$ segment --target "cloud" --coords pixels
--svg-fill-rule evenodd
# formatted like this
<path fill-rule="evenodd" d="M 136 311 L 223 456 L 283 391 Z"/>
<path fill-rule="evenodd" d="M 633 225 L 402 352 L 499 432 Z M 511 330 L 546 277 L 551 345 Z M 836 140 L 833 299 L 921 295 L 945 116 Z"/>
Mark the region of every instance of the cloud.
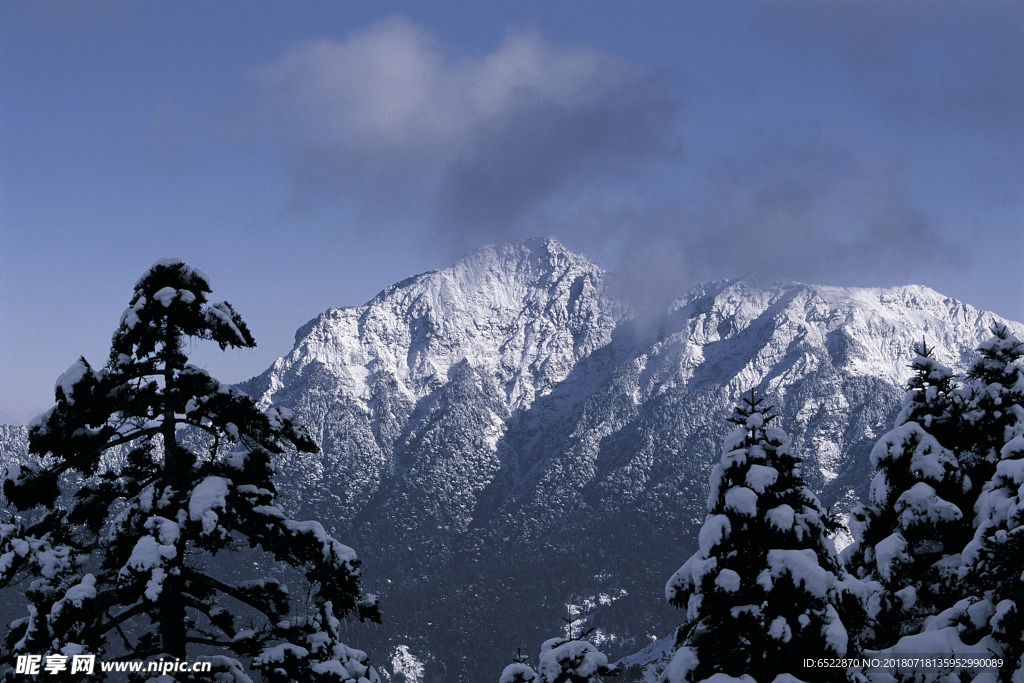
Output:
<path fill-rule="evenodd" d="M 941 286 L 937 275 L 970 265 L 971 249 L 951 246 L 946 227 L 915 200 L 908 186 L 908 170 L 894 159 L 812 140 L 797 142 L 762 141 L 708 164 L 687 188 L 655 197 L 647 196 L 629 206 L 596 207 L 563 220 L 555 230 L 569 245 L 596 251 L 617 272 L 620 283 L 636 305 L 657 308 L 695 282 L 764 273 L 810 283 L 867 286 L 888 286 L 913 282 Z"/>
<path fill-rule="evenodd" d="M 595 50 L 553 46 L 534 33 L 511 33 L 490 54 L 454 57 L 429 32 L 401 18 L 387 20 L 339 41 L 304 42 L 258 73 L 272 115 L 268 121 L 292 156 L 297 186 L 308 198 L 341 202 L 363 214 L 368 231 L 398 224 L 405 240 L 418 229 L 433 249 L 452 257 L 486 243 L 551 233 L 615 271 L 636 305 L 657 307 L 696 281 L 761 272 L 825 284 L 882 285 L 916 281 L 929 284 L 939 265 L 948 270 L 968 258 L 961 250 L 951 259 L 946 227 L 914 198 L 909 186 L 913 170 L 900 161 L 897 151 L 803 131 L 758 125 L 756 111 L 724 135 L 717 121 L 689 122 L 666 74 L 656 74 Z M 726 149 L 704 144 L 704 155 L 682 156 L 681 134 L 696 142 L 707 131 L 729 140 Z"/>
<path fill-rule="evenodd" d="M 928 269 L 944 258 L 945 243 L 937 220 L 914 201 L 907 186 L 906 169 L 893 159 L 822 143 L 797 146 L 766 142 L 722 165 L 711 175 L 701 193 L 722 200 L 704 204 L 692 218 L 702 229 L 696 245 L 711 264 L 730 261 L 741 271 L 771 271 L 807 281 L 852 284 L 893 284 L 926 275 Z"/>
<path fill-rule="evenodd" d="M 664 81 L 608 55 L 588 49 L 554 47 L 530 31 L 512 33 L 489 55 L 456 58 L 448 54 L 430 33 L 402 18 L 392 18 L 340 41 L 321 40 L 302 44 L 259 71 L 258 78 L 269 103 L 267 125 L 290 150 L 300 187 L 320 199 L 330 196 L 367 207 L 383 203 L 397 211 L 430 216 L 431 230 L 468 245 L 497 235 L 514 236 L 521 219 L 560 194 L 590 190 L 603 178 L 620 177 L 658 154 L 675 154 L 674 132 L 679 110 Z"/>

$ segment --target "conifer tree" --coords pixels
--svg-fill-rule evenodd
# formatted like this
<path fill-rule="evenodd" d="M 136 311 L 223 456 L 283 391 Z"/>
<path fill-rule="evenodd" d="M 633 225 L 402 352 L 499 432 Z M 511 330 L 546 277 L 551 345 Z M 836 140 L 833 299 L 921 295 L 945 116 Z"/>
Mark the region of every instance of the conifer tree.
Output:
<path fill-rule="evenodd" d="M 1003 325 L 994 327 L 994 336 L 979 348 L 980 359 L 969 372 L 969 402 L 965 417 L 977 457 L 975 473 L 991 471 L 991 477 L 983 484 L 975 507 L 974 536 L 963 552 L 963 572 L 970 606 L 959 623 L 970 639 L 985 637 L 988 647 L 1007 661 L 999 671 L 1000 681 L 1024 680 L 1024 576 L 1021 571 L 1024 554 L 1024 344 Z"/>
<path fill-rule="evenodd" d="M 1004 325 L 997 324 L 992 327 L 993 336 L 977 348 L 979 357 L 967 374 L 966 386 L 960 394 L 964 405 L 960 428 L 966 442 L 965 467 L 975 498 L 994 475 L 996 466 L 1002 459 L 1001 451 L 1021 418 L 1015 406 L 1020 406 L 1024 395 L 1020 372 L 1024 344 Z"/>
<path fill-rule="evenodd" d="M 953 447 L 959 428 L 953 371 L 932 357 L 933 350 L 924 342 L 914 345 L 915 357 L 902 408 L 892 429 L 878 440 L 870 455 L 875 472 L 866 503 L 858 506 L 850 516 L 854 542 L 843 552 L 848 565 L 857 576 L 873 583 L 868 609 L 870 620 L 862 636 L 865 647 L 888 648 L 902 636 L 919 631 L 924 619 L 953 604 L 958 596 L 956 582 L 962 548 L 970 536 L 971 503 L 956 454 L 938 438 Z"/>
<path fill-rule="evenodd" d="M 328 535 L 319 522 L 290 520 L 278 504 L 272 457 L 288 446 L 312 454 L 318 447 L 286 408 L 258 409 L 252 399 L 186 362 L 185 343 L 192 338 L 210 340 L 224 349 L 254 347 L 253 336 L 228 302 L 210 303 L 207 276 L 175 259 L 160 260 L 142 276 L 114 335 L 108 363 L 98 370 L 81 358 L 56 382 L 56 405 L 30 425 L 29 442 L 34 461 L 5 471 L 3 490 L 9 502 L 24 514 L 20 522 L 0 525 L 0 587 L 27 580 L 28 617 L 12 624 L 5 650 L 18 653 L 92 653 L 102 659 L 207 658 L 232 681 L 249 681 L 240 657 L 266 681 L 379 681 L 365 654 L 342 643 L 340 617 L 380 620 L 374 597 L 361 591 L 359 562 L 354 551 Z M 299 604 L 276 579 L 243 580 L 217 568 L 226 564 L 211 557 L 234 550 L 296 569 L 309 585 L 307 604 Z"/>
<path fill-rule="evenodd" d="M 726 441 L 723 456 L 712 472 L 707 516 L 699 535 L 699 548 L 666 583 L 668 603 L 686 610 L 686 620 L 676 633 L 676 653 L 660 679 L 666 683 L 687 683 L 707 680 L 717 674 L 758 681 L 797 680 L 805 673 L 803 658 L 856 656 L 858 645 L 842 621 L 845 615 L 857 621 L 856 600 L 846 592 L 845 577 L 826 535 L 835 525 L 803 481 L 799 460 L 790 452 L 789 438 L 783 431 L 769 426 L 775 415 L 753 391 L 741 401 L 730 421 L 738 426 Z M 846 680 L 855 673 L 835 668 L 814 670 L 813 681 Z"/>
<path fill-rule="evenodd" d="M 539 683 L 541 679 L 535 670 L 528 665 L 529 657 L 523 654 L 520 649 L 514 658 L 512 663 L 505 667 L 499 679 L 499 683 Z"/>
<path fill-rule="evenodd" d="M 498 683 L 603 683 L 607 677 L 613 677 L 618 675 L 617 667 L 609 664 L 608 659 L 594 644 L 587 639 L 592 629 L 570 637 L 549 639 L 542 644 L 536 671 L 530 667 L 525 656 L 519 655 L 503 671 Z"/>
<path fill-rule="evenodd" d="M 959 473 L 948 468 L 948 500 L 959 500 L 959 509 L 973 525 L 947 518 L 931 531 L 934 544 L 942 543 L 951 554 L 932 565 L 909 552 L 902 557 L 893 556 L 893 582 L 912 585 L 941 568 L 939 585 L 917 597 L 932 595 L 932 617 L 921 620 L 928 610 L 921 609 L 916 619 L 894 613 L 892 619 L 904 618 L 903 636 L 891 648 L 892 653 L 924 653 L 937 657 L 955 657 L 968 662 L 984 662 L 987 658 L 1002 659 L 1003 665 L 997 668 L 970 664 L 948 674 L 918 671 L 908 665 L 895 671 L 899 680 L 937 680 L 1018 682 L 1024 680 L 1024 581 L 1021 574 L 1021 559 L 1024 555 L 1024 506 L 1021 495 L 1024 475 L 1024 346 L 1005 326 L 996 325 L 993 337 L 979 347 L 979 359 L 968 373 L 964 388 L 929 392 L 930 397 L 946 393 L 953 409 L 948 413 L 945 398 L 929 409 L 904 409 L 903 414 L 913 414 L 918 421 L 907 423 L 922 434 L 925 427 L 955 453 Z M 932 447 L 928 459 L 949 464 L 947 454 Z M 920 437 L 913 458 L 924 454 L 925 437 Z M 888 436 L 879 444 L 887 453 L 899 452 L 886 442 Z M 924 516 L 933 522 L 943 516 L 933 510 Z M 858 559 L 870 558 L 871 552 L 860 550 Z M 934 597 L 944 589 L 949 594 L 940 600 Z M 949 607 L 936 612 L 943 603 Z"/>

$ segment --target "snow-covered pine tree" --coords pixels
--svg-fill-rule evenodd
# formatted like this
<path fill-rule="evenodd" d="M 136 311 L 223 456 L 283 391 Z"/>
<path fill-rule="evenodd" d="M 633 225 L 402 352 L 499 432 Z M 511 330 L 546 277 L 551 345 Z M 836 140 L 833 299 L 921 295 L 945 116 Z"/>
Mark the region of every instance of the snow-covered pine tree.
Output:
<path fill-rule="evenodd" d="M 514 658 L 512 663 L 505 667 L 499 679 L 499 683 L 540 683 L 540 678 L 536 671 L 529 666 L 529 656 L 522 654 L 521 649 Z"/>
<path fill-rule="evenodd" d="M 521 655 L 517 656 L 514 662 L 503 670 L 498 683 L 603 683 L 606 677 L 615 677 L 618 673 L 617 668 L 609 664 L 608 659 L 587 637 L 591 632 L 587 631 L 573 637 L 549 639 L 542 644 L 536 671 L 527 664 L 527 658 Z"/>
<path fill-rule="evenodd" d="M 966 385 L 960 395 L 965 404 L 960 427 L 971 454 L 965 454 L 965 474 L 971 478 L 972 489 L 976 497 L 994 475 L 996 466 L 1002 459 L 1001 450 L 1010 439 L 1010 433 L 1022 419 L 1015 407 L 1021 404 L 1024 391 L 1020 378 L 1021 357 L 1024 353 L 1024 345 L 1005 325 L 997 324 L 992 327 L 993 336 L 978 347 L 979 358 L 968 371 Z"/>
<path fill-rule="evenodd" d="M 856 599 L 846 593 L 843 573 L 827 535 L 835 524 L 803 481 L 799 460 L 790 452 L 789 437 L 780 429 L 768 427 L 775 415 L 753 391 L 737 407 L 731 419 L 738 426 L 726 440 L 723 456 L 712 472 L 707 517 L 699 533 L 699 550 L 667 581 L 666 596 L 670 604 L 687 610 L 686 622 L 677 630 L 675 655 L 659 680 L 668 683 L 688 683 L 708 680 L 717 674 L 761 682 L 798 680 L 805 674 L 815 681 L 842 681 L 858 674 L 837 668 L 805 670 L 803 658 L 855 657 L 859 646 L 844 625 L 842 614 L 859 621 Z"/>
<path fill-rule="evenodd" d="M 963 552 L 963 570 L 970 603 L 960 624 L 972 640 L 982 635 L 990 649 L 1007 662 L 999 672 L 999 679 L 1005 681 L 1024 681 L 1024 576 L 1021 571 L 1021 562 L 1024 557 L 1024 343 L 1002 325 L 994 327 L 994 336 L 979 348 L 980 359 L 969 372 L 969 403 L 964 417 L 979 461 L 975 472 L 991 471 L 993 475 L 983 484 L 975 507 L 974 536 Z"/>
<path fill-rule="evenodd" d="M 364 653 L 341 642 L 339 617 L 380 620 L 374 597 L 361 591 L 359 562 L 354 551 L 328 535 L 318 521 L 291 521 L 277 503 L 272 456 L 288 446 L 315 453 L 316 445 L 285 408 L 259 409 L 247 395 L 218 383 L 203 370 L 187 363 L 184 343 L 191 338 L 209 339 L 222 347 L 254 347 L 252 335 L 229 303 L 208 303 L 208 277 L 176 259 L 160 260 L 143 275 L 114 335 L 108 363 L 97 371 L 81 358 L 56 382 L 56 405 L 31 425 L 29 439 L 35 462 L 5 471 L 3 490 L 10 503 L 23 512 L 22 521 L 0 525 L 0 587 L 27 580 L 28 617 L 11 624 L 6 652 L 70 655 L 86 651 L 102 659 L 207 658 L 234 681 L 250 680 L 238 658 L 248 658 L 265 681 L 379 681 Z M 302 571 L 309 586 L 307 604 L 295 604 L 285 586 L 273 579 L 241 580 L 217 571 L 213 555 L 236 549 Z"/>
<path fill-rule="evenodd" d="M 971 505 L 956 455 L 951 449 L 958 436 L 958 411 L 954 396 L 956 388 L 952 371 L 933 357 L 933 350 L 923 342 L 914 345 L 915 357 L 902 408 L 892 429 L 880 438 L 869 456 L 875 471 L 867 500 L 852 511 L 850 524 L 855 540 L 843 553 L 848 567 L 860 578 L 870 582 L 869 620 L 861 640 L 866 647 L 881 649 L 892 645 L 901 637 L 919 630 L 925 617 L 938 612 L 954 603 L 959 595 L 956 583 L 961 551 L 971 535 L 970 516 Z"/>

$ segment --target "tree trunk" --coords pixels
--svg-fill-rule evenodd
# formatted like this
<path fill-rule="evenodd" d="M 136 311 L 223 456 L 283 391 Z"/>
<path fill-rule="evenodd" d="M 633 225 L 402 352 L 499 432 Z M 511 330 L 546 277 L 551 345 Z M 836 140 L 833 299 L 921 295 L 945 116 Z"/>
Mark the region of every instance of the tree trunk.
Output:
<path fill-rule="evenodd" d="M 168 323 L 165 341 L 164 356 L 164 413 L 161 428 L 164 445 L 164 485 L 172 488 L 170 499 L 169 513 L 173 514 L 184 505 L 183 495 L 190 477 L 189 467 L 176 440 L 175 402 L 172 393 L 176 368 L 172 362 L 180 342 L 172 326 Z M 180 585 L 181 575 L 180 570 L 183 558 L 183 548 L 178 553 L 170 563 L 159 599 L 159 626 L 162 648 L 168 655 L 181 659 L 186 658 L 185 606 Z"/>

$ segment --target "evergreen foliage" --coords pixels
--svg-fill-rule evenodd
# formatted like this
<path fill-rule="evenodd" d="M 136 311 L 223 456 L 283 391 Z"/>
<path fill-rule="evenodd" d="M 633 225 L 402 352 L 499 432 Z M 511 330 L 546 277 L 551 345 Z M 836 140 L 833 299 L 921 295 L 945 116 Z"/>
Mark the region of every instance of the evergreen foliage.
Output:
<path fill-rule="evenodd" d="M 1024 680 L 1024 576 L 1021 571 L 1024 554 L 1024 344 L 1004 326 L 995 326 L 993 337 L 979 348 L 980 358 L 968 375 L 970 401 L 964 416 L 968 432 L 972 437 L 979 471 L 991 470 L 992 474 L 982 486 L 975 508 L 974 536 L 963 552 L 963 573 L 971 612 L 959 622 L 972 639 L 982 634 L 992 643 L 988 646 L 1008 662 L 1000 672 L 1000 680 Z"/>
<path fill-rule="evenodd" d="M 603 683 L 607 677 L 613 677 L 618 675 L 617 667 L 609 664 L 608 659 L 587 637 L 591 631 L 586 631 L 574 637 L 549 639 L 542 644 L 536 671 L 530 667 L 525 656 L 519 654 L 513 663 L 507 666 L 502 673 L 498 683 Z"/>
<path fill-rule="evenodd" d="M 965 660 L 999 658 L 1005 663 L 1000 669 L 969 667 L 943 673 L 898 666 L 889 680 L 1023 681 L 1024 677 L 1024 582 L 1021 572 L 1024 538 L 1024 344 L 1003 325 L 993 327 L 994 336 L 979 347 L 979 358 L 957 389 L 948 370 L 931 359 L 926 349 L 919 349 L 907 397 L 896 426 L 878 442 L 871 456 L 877 468 L 869 502 L 855 514 L 855 542 L 848 557 L 859 575 L 875 579 L 872 600 L 874 619 L 864 638 L 891 654 L 914 653 Z"/>
<path fill-rule="evenodd" d="M 312 454 L 318 447 L 286 408 L 260 410 L 249 396 L 223 385 L 186 360 L 185 344 L 191 337 L 214 341 L 221 349 L 254 347 L 253 336 L 228 302 L 208 303 L 209 283 L 205 275 L 178 260 L 159 260 L 139 281 L 113 338 L 108 363 L 98 370 L 81 358 L 56 382 L 56 405 L 30 425 L 31 463 L 5 471 L 3 493 L 22 516 L 14 523 L 0 525 L 0 587 L 27 582 L 28 617 L 12 623 L 5 649 L 15 653 L 92 653 L 103 659 L 209 659 L 228 680 L 249 681 L 238 658 L 242 658 L 267 681 L 379 681 L 365 654 L 341 642 L 339 617 L 380 620 L 375 598 L 361 591 L 359 563 L 354 551 L 328 535 L 318 522 L 290 520 L 278 504 L 272 457 L 290 447 Z M 302 572 L 309 586 L 307 601 L 294 600 L 285 585 L 274 579 L 241 580 L 217 570 L 219 553 L 248 552 Z"/>
<path fill-rule="evenodd" d="M 731 421 L 738 426 L 727 439 L 720 463 L 712 471 L 707 517 L 699 535 L 700 548 L 669 580 L 665 588 L 668 603 L 686 610 L 686 622 L 677 630 L 675 656 L 660 678 L 664 683 L 686 683 L 710 680 L 716 675 L 762 681 L 793 680 L 805 671 L 804 657 L 854 657 L 859 649 L 855 637 L 861 615 L 826 534 L 836 526 L 802 480 L 800 462 L 789 450 L 789 437 L 781 430 L 768 426 L 775 417 L 763 399 L 751 392 L 737 407 Z M 845 680 L 857 674 L 836 668 L 815 671 L 815 680 Z M 849 632 L 844 617 L 851 622 Z"/>
<path fill-rule="evenodd" d="M 995 473 L 996 466 L 1002 459 L 1001 451 L 1022 419 L 1017 409 L 1021 405 L 1024 387 L 1021 382 L 1021 357 L 1024 352 L 1024 344 L 1014 336 L 1006 326 L 997 324 L 993 328 L 993 336 L 978 347 L 979 358 L 969 370 L 965 389 L 960 392 L 964 403 L 963 416 L 960 427 L 969 446 L 969 455 L 965 466 L 972 481 L 972 490 L 976 498 Z"/>
<path fill-rule="evenodd" d="M 505 667 L 499 679 L 499 683 L 540 683 L 540 676 L 528 665 L 529 657 L 525 655 L 519 650 L 514 658 L 512 663 Z"/>
<path fill-rule="evenodd" d="M 865 647 L 888 648 L 902 636 L 919 631 L 925 618 L 954 603 L 958 592 L 956 584 L 961 549 L 970 537 L 971 502 L 957 456 L 950 448 L 956 444 L 959 412 L 954 397 L 955 389 L 953 371 L 933 358 L 933 350 L 923 342 L 914 346 L 915 356 L 903 406 L 892 429 L 877 442 L 870 455 L 875 472 L 867 500 L 852 512 L 850 525 L 855 539 L 843 555 L 857 577 L 873 582 L 868 610 L 869 624 L 862 637 Z"/>

